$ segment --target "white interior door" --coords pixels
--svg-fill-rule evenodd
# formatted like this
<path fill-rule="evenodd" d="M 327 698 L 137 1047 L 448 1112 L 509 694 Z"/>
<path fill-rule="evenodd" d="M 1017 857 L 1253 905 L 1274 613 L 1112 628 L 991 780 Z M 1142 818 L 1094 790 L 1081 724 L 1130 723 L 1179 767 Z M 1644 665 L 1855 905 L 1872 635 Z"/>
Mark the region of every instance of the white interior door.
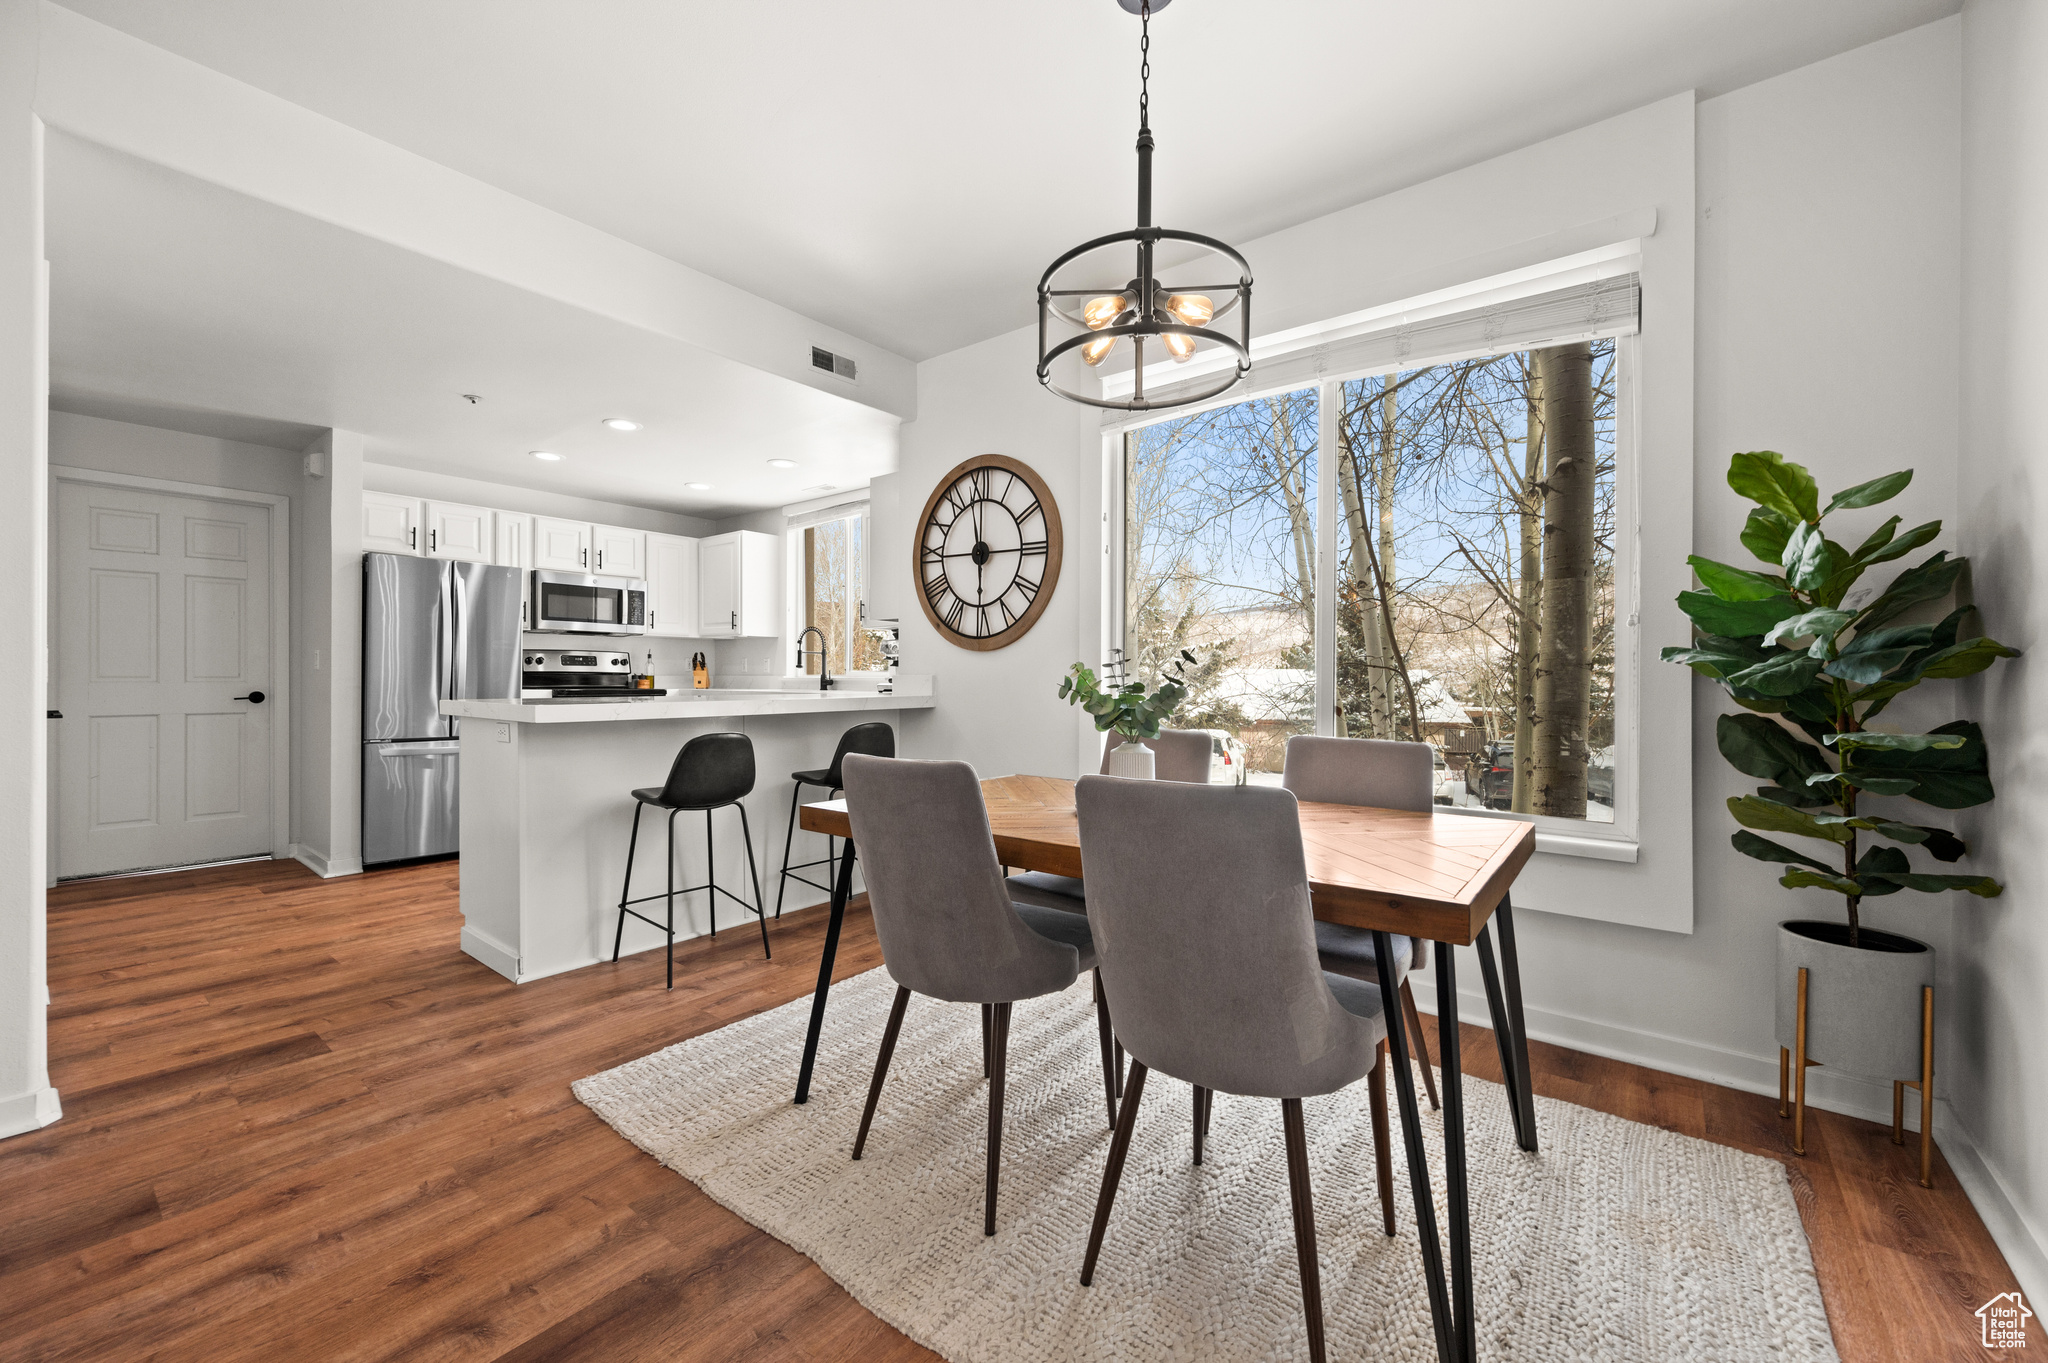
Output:
<path fill-rule="evenodd" d="M 51 543 L 57 580 L 55 705 L 65 717 L 53 726 L 58 749 L 58 876 L 73 877 L 269 854 L 272 849 L 271 716 L 276 706 L 254 699 L 273 688 L 270 508 L 149 490 L 60 481 Z"/>

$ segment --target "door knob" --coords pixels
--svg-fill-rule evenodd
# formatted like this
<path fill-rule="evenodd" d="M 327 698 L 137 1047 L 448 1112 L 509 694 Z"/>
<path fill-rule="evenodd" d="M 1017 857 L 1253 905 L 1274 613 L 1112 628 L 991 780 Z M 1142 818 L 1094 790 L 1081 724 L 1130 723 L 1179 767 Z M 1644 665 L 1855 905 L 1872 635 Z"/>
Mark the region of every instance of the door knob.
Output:
<path fill-rule="evenodd" d="M 235 700 L 246 700 L 256 704 L 262 704 L 265 699 L 265 693 L 259 690 L 253 690 L 248 695 L 231 698 Z"/>

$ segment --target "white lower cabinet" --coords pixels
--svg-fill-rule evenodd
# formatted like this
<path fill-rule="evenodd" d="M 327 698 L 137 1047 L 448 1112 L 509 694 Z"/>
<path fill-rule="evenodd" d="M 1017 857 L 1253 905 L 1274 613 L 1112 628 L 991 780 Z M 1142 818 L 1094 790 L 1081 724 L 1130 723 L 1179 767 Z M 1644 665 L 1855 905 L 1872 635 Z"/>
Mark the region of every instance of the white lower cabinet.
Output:
<path fill-rule="evenodd" d="M 775 535 L 741 530 L 699 541 L 699 606 L 700 634 L 706 637 L 772 637 L 781 634 L 780 586 L 781 570 L 781 540 Z"/>
<path fill-rule="evenodd" d="M 651 532 L 646 535 L 649 634 L 673 637 L 699 637 L 700 631 L 698 591 L 700 542 L 692 538 Z"/>

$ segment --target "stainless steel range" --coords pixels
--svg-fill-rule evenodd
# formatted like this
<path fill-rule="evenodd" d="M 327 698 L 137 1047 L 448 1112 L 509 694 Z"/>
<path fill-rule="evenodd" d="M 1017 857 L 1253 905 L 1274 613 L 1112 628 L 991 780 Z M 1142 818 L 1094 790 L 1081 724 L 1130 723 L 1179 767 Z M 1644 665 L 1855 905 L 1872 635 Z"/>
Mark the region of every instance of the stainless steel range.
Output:
<path fill-rule="evenodd" d="M 628 652 L 607 649 L 591 651 L 565 650 L 527 650 L 522 656 L 522 699 L 610 698 L 623 699 L 666 695 L 663 689 L 634 689 L 632 658 Z"/>

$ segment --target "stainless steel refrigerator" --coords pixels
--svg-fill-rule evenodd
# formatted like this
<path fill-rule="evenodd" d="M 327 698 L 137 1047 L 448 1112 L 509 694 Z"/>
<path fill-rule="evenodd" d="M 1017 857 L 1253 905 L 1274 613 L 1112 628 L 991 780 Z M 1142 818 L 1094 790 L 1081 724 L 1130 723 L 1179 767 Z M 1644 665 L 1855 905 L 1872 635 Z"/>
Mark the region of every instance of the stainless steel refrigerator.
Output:
<path fill-rule="evenodd" d="M 459 780 L 459 721 L 440 714 L 443 700 L 518 698 L 520 684 L 521 581 L 519 569 L 382 553 L 364 554 L 362 858 L 366 866 L 457 852 L 458 846 Z"/>

